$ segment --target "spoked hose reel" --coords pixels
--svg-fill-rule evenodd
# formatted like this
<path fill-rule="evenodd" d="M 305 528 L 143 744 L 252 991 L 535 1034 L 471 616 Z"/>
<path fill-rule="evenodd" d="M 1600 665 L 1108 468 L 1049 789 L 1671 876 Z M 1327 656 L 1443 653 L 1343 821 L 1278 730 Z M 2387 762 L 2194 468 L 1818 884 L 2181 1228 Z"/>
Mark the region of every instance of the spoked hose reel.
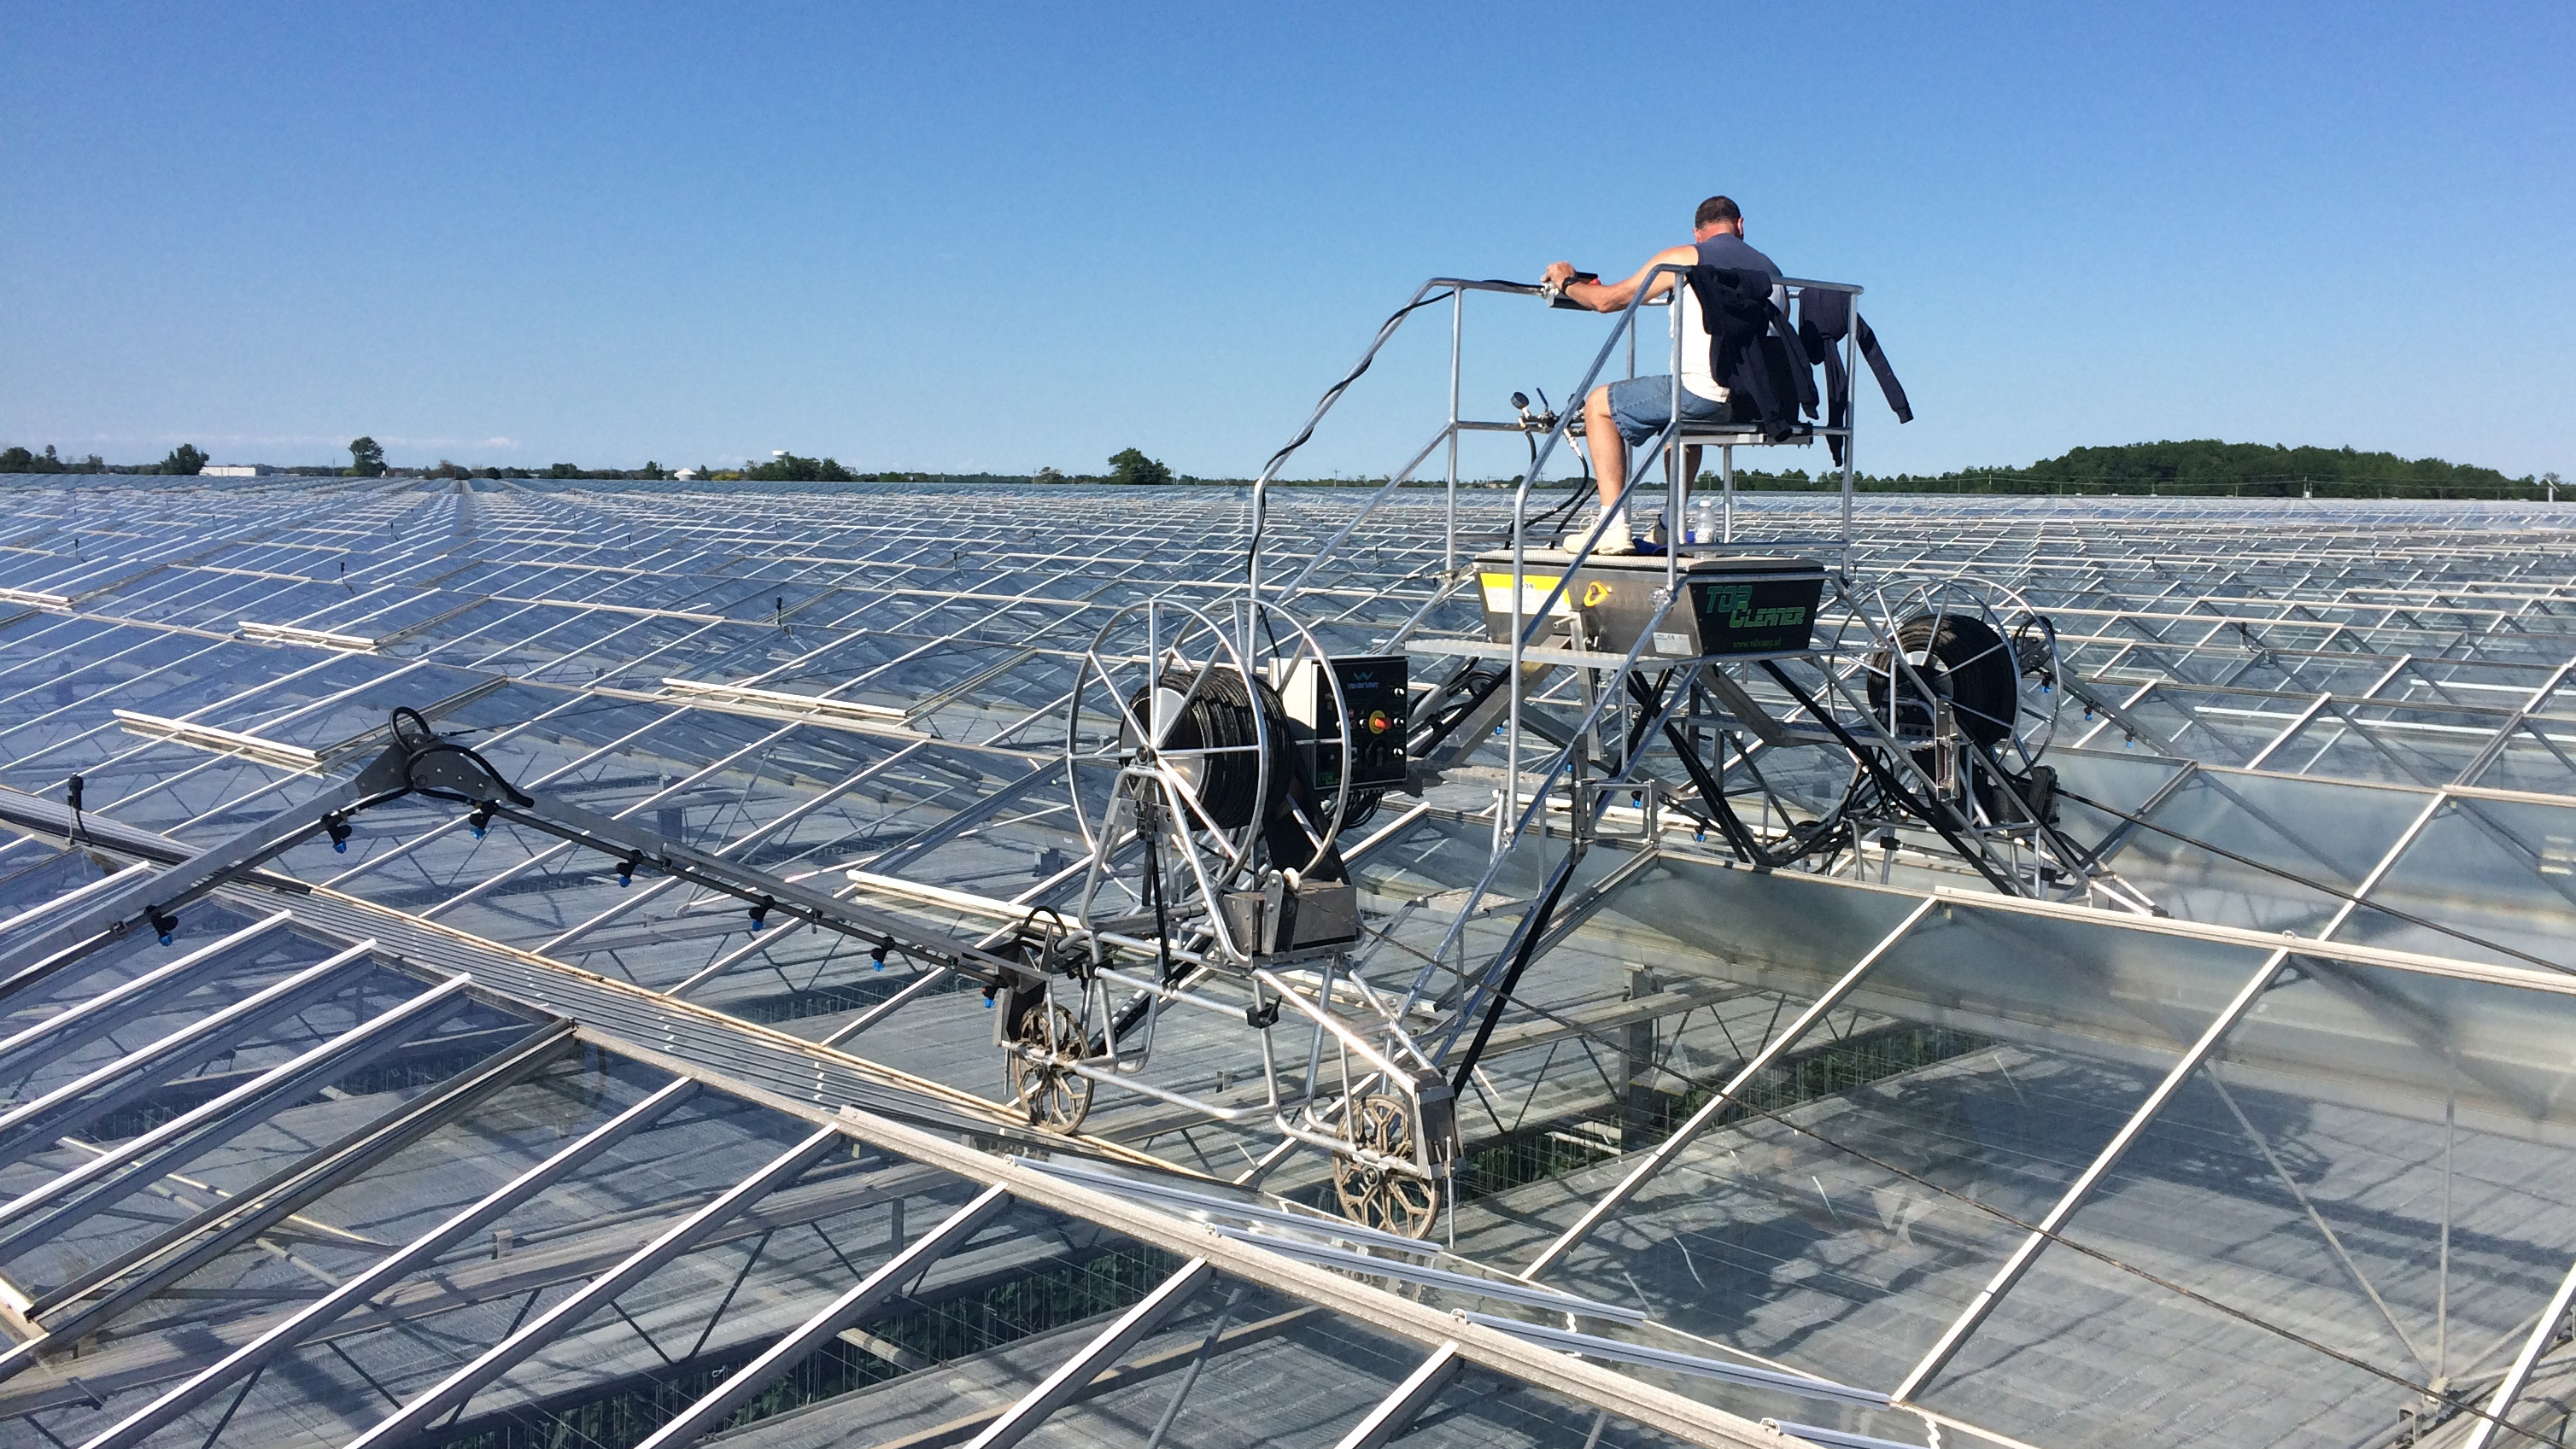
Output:
<path fill-rule="evenodd" d="M 1404 784 L 1407 698 L 1402 657 L 1330 657 L 1311 631 L 1276 605 L 1238 601 L 1222 612 L 1151 600 L 1112 614 L 1083 655 L 1067 702 L 1063 757 L 1070 803 L 1085 854 L 1074 902 L 1021 948 L 1029 969 L 1006 986 L 996 1030 L 1013 1094 L 1032 1122 L 1069 1132 L 1085 1120 L 1096 1085 L 1133 1077 L 1145 1067 L 1162 1013 L 1186 1007 L 1194 1025 L 1218 1010 L 1249 1028 L 1243 1078 L 1268 1078 L 1268 1105 L 1252 1109 L 1208 1104 L 1224 1121 L 1258 1121 L 1332 1156 L 1334 1191 L 1345 1214 L 1376 1227 L 1416 1234 L 1429 1230 L 1456 1137 L 1446 1083 L 1386 1022 L 1342 1015 L 1328 983 L 1361 932 L 1356 897 L 1336 841 L 1380 790 Z M 1282 1078 L 1267 1033 L 1281 1023 L 1313 1030 L 1303 1078 Z M 1138 1089 L 1171 1101 L 1188 1097 L 1138 1082 Z"/>
<path fill-rule="evenodd" d="M 1243 606 L 1225 623 L 1187 605 L 1151 600 L 1122 610 L 1103 626 L 1084 658 L 1069 704 L 1065 756 L 1074 813 L 1089 860 L 1075 914 L 1099 946 L 1139 946 L 1211 965 L 1248 965 L 1257 958 L 1330 942 L 1294 918 L 1347 886 L 1334 841 L 1352 801 L 1351 770 L 1334 770 L 1328 786 L 1318 789 L 1317 764 L 1352 758 L 1352 720 L 1338 670 L 1308 630 L 1275 606 Z M 1323 697 L 1306 721 L 1293 720 L 1278 686 L 1292 681 Z"/>
<path fill-rule="evenodd" d="M 2032 808 L 2045 820 L 2055 771 L 2039 762 L 2054 736 L 2063 693 L 2057 687 L 2061 668 L 2054 625 L 2014 590 L 1962 579 L 1889 582 L 1859 600 L 1855 624 L 1870 635 L 1861 669 L 1872 735 L 1894 743 L 1911 761 L 1910 791 L 1927 791 L 1975 828 L 2012 828 L 2032 823 Z"/>

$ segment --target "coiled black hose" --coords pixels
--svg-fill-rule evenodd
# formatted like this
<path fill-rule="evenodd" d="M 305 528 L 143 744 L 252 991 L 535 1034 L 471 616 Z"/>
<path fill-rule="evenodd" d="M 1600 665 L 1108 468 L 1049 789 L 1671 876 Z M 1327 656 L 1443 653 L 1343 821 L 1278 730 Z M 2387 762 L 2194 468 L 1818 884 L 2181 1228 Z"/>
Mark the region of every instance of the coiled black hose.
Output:
<path fill-rule="evenodd" d="M 1159 691 L 1190 698 L 1157 747 L 1158 752 L 1227 751 L 1183 757 L 1170 763 L 1191 784 L 1208 819 L 1223 830 L 1239 830 L 1262 816 L 1260 753 L 1261 738 L 1250 694 L 1239 671 L 1222 667 L 1203 671 L 1172 665 L 1150 687 L 1138 689 L 1126 704 L 1140 740 L 1151 740 L 1152 694 Z"/>

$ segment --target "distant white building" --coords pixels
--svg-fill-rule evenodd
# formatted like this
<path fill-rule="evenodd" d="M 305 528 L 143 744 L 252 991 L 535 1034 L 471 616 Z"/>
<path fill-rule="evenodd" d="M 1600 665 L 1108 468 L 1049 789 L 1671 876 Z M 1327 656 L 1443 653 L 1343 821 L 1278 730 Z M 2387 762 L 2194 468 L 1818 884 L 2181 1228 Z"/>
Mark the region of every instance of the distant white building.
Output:
<path fill-rule="evenodd" d="M 204 476 L 237 477 L 260 477 L 275 474 L 278 470 L 268 465 L 246 464 L 230 465 L 209 465 L 201 468 L 200 473 Z"/>
<path fill-rule="evenodd" d="M 701 476 L 698 470 L 691 468 L 684 468 L 673 472 L 670 476 L 675 480 L 696 480 Z"/>

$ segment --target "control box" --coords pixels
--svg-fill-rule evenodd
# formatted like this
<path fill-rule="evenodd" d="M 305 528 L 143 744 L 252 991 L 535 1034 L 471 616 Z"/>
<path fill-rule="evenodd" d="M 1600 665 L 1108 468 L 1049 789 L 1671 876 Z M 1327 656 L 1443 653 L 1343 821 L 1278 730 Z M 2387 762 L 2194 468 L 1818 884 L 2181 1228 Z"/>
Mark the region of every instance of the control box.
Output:
<path fill-rule="evenodd" d="M 1408 693 L 1409 673 L 1406 655 L 1337 657 L 1328 661 L 1350 715 L 1351 758 L 1346 767 L 1350 791 L 1402 788 L 1407 778 Z M 1334 690 L 1312 657 L 1279 661 L 1272 680 L 1289 723 L 1289 746 L 1301 752 L 1316 793 L 1327 799 L 1342 788 L 1345 770 Z"/>
<path fill-rule="evenodd" d="M 1256 958 L 1291 955 L 1315 949 L 1346 944 L 1358 938 L 1360 922 L 1356 888 L 1348 883 L 1311 881 L 1292 887 L 1274 872 L 1262 888 L 1227 892 L 1222 901 L 1229 935 L 1243 952 Z"/>
<path fill-rule="evenodd" d="M 1584 649 L 1625 655 L 1653 623 L 1653 634 L 1641 652 L 1641 660 L 1719 658 L 1809 652 L 1824 581 L 1822 566 L 1813 560 L 1755 555 L 1706 555 L 1682 558 L 1676 570 L 1685 599 L 1655 619 L 1667 585 L 1667 562 L 1660 556 L 1597 556 L 1586 559 L 1560 593 L 1572 555 L 1560 550 L 1528 549 L 1523 556 L 1521 607 L 1525 626 L 1554 592 L 1550 624 L 1533 642 L 1541 647 L 1564 648 L 1566 632 L 1576 632 Z M 1513 580 L 1511 551 L 1499 549 L 1476 556 L 1489 639 L 1508 644 L 1512 632 Z"/>

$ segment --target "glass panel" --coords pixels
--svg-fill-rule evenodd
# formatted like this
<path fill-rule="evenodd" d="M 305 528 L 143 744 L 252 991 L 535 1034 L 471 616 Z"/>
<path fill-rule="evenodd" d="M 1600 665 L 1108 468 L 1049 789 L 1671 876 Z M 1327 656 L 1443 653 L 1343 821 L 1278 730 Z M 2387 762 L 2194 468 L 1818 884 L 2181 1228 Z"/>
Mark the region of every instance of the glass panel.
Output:
<path fill-rule="evenodd" d="M 2576 1254 L 2576 1220 L 2561 1187 L 2576 1166 L 2566 1098 L 2576 1076 L 2563 1045 L 2576 1025 L 2576 996 L 2306 961 L 2300 977 L 2271 991 L 2070 1223 L 2068 1238 L 2256 1320 L 2229 1317 L 2132 1272 L 2052 1246 L 1935 1385 L 1926 1402 L 2015 1435 L 2049 1443 L 2244 1442 L 2248 1435 L 2365 1443 L 2394 1424 L 2408 1391 L 2295 1340 L 2308 1339 L 2413 1383 L 2477 1383 L 2507 1362 Z"/>
<path fill-rule="evenodd" d="M 2422 793 L 2257 775 L 2201 772 L 2185 782 L 2148 818 L 2186 838 L 2177 839 L 2144 829 L 2134 830 L 2108 863 L 2172 916 L 2260 930 L 2314 934 L 2342 907 L 2342 898 L 2212 854 L 2189 842 L 2204 841 L 2293 876 L 2349 892 L 2364 878 L 2428 803 Z"/>
<path fill-rule="evenodd" d="M 1744 1109 L 1698 1140 L 1550 1276 L 1550 1283 L 1617 1302 L 1643 1301 L 1656 1317 L 1686 1331 L 1850 1384 L 1891 1389 L 2022 1236 L 1987 1208 L 2028 1221 L 2045 1212 L 2263 958 L 2258 951 L 2107 933 L 2085 923 L 1965 909 L 1926 918 L 1873 969 L 1849 1010 L 1835 1013 L 1756 1086 Z M 1508 1197 L 1506 1216 L 1561 1227 L 1629 1166 L 1612 1163 Z M 1674 1115 L 1705 1096 L 1706 1086 L 1672 1107 Z M 1697 1080 L 1711 1086 L 1728 1072 L 1702 1069 Z"/>
<path fill-rule="evenodd" d="M 2551 965 L 2576 971 L 2576 808 L 2456 797 L 2423 829 L 2368 899 L 2451 929 L 2433 929 L 2370 910 L 2358 911 L 2338 939 L 2515 966 Z"/>

